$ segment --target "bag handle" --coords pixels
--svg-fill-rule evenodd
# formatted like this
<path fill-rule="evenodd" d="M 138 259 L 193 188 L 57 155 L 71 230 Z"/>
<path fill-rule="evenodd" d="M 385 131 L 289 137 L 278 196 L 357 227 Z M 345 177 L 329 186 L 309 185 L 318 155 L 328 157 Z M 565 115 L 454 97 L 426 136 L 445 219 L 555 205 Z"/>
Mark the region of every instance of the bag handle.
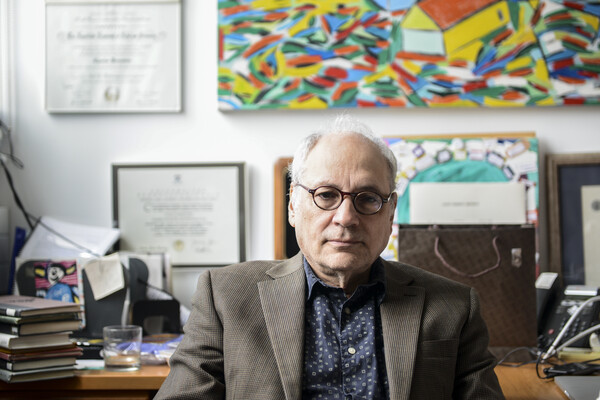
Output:
<path fill-rule="evenodd" d="M 501 256 L 498 248 L 497 243 L 499 236 L 494 236 L 492 241 L 492 245 L 495 251 L 497 256 L 497 260 L 496 264 L 484 270 L 477 273 L 471 274 L 465 273 L 457 269 L 448 263 L 441 254 L 439 250 L 439 245 L 440 237 L 436 235 L 434 250 L 435 254 L 445 267 L 455 273 L 463 277 L 471 278 L 475 278 L 483 275 L 492 271 L 500 266 L 501 262 Z"/>

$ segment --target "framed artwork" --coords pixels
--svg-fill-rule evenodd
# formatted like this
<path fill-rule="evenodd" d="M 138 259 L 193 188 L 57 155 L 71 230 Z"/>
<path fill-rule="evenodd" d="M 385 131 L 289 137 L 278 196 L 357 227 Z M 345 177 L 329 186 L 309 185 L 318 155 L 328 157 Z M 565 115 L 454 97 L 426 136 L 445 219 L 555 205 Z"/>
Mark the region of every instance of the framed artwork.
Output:
<path fill-rule="evenodd" d="M 203 163 L 199 164 L 114 164 L 112 168 L 113 190 L 113 224 L 120 229 L 119 249 L 143 253 L 168 253 L 172 266 L 222 266 L 243 261 L 246 257 L 245 233 L 246 227 L 245 163 Z"/>
<path fill-rule="evenodd" d="M 459 183 L 506 182 L 521 183 L 525 186 L 526 208 L 526 223 L 537 226 L 539 218 L 539 182 L 538 159 L 538 141 L 533 132 L 516 132 L 512 133 L 499 133 L 439 135 L 392 137 L 383 137 L 396 157 L 399 167 L 396 179 L 398 196 L 398 201 L 395 219 L 396 224 L 411 224 L 410 192 L 412 183 L 446 182 Z"/>
<path fill-rule="evenodd" d="M 600 279 L 595 271 L 600 260 L 600 256 L 597 247 L 600 242 L 600 153 L 583 153 L 579 154 L 546 154 L 547 180 L 549 270 L 562 276 L 563 284 L 588 284 L 600 286 Z"/>
<path fill-rule="evenodd" d="M 220 110 L 231 110 L 375 107 L 471 107 L 556 106 L 600 103 L 600 43 L 599 39 L 600 7 L 596 2 L 557 0 L 517 1 L 501 0 L 375 0 L 291 1 L 218 0 L 218 94 Z"/>
<path fill-rule="evenodd" d="M 181 112 L 181 0 L 100 0 L 83 2 L 76 0 L 46 0 L 46 56 L 45 109 L 52 113 Z"/>

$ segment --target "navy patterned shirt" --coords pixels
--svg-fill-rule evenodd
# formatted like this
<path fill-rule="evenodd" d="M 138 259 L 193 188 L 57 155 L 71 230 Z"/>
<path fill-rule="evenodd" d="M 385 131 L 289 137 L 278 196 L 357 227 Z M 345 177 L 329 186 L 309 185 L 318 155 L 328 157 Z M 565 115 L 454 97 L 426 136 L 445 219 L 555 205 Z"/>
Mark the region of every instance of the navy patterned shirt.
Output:
<path fill-rule="evenodd" d="M 384 268 L 379 260 L 374 263 L 371 269 L 369 282 L 358 287 L 351 297 L 347 298 L 342 289 L 329 286 L 316 277 L 306 260 L 304 265 L 308 285 L 306 305 L 303 388 L 303 399 L 367 399 L 382 400 L 388 398 L 388 386 L 383 347 L 383 339 L 379 307 L 385 294 Z"/>

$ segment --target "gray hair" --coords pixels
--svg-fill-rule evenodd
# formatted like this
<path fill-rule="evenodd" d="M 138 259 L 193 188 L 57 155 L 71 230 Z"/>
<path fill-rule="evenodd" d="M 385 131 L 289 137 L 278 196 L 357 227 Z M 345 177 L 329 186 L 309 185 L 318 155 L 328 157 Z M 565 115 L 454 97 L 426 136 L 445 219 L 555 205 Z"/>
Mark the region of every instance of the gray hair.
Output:
<path fill-rule="evenodd" d="M 376 146 L 382 156 L 384 157 L 389 168 L 389 183 L 390 191 L 394 191 L 396 187 L 395 180 L 397 172 L 397 163 L 394 154 L 384 141 L 379 137 L 375 136 L 371 129 L 366 125 L 348 114 L 341 114 L 320 129 L 314 133 L 304 138 L 295 152 L 294 157 L 289 169 L 290 178 L 292 183 L 300 183 L 301 177 L 304 172 L 305 166 L 305 162 L 310 152 L 322 137 L 329 135 L 336 134 L 357 134 Z"/>

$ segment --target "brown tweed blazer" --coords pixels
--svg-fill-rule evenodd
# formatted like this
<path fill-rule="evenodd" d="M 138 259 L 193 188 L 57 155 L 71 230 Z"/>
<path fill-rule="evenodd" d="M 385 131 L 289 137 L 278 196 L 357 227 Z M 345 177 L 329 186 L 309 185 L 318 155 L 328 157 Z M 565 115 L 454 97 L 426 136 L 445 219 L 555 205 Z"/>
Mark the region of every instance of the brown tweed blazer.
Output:
<path fill-rule="evenodd" d="M 254 261 L 208 271 L 199 278 L 190 317 L 184 328 L 184 338 L 171 358 L 171 370 L 155 399 L 197 399 L 284 400 L 301 399 L 304 337 L 304 315 L 306 280 L 302 265 L 302 254 L 284 261 Z M 488 340 L 487 329 L 480 315 L 478 298 L 472 289 L 412 266 L 394 262 L 384 262 L 387 292 L 380 309 L 382 321 L 386 364 L 391 399 L 504 399 L 493 369 L 496 361 L 487 350 Z"/>

